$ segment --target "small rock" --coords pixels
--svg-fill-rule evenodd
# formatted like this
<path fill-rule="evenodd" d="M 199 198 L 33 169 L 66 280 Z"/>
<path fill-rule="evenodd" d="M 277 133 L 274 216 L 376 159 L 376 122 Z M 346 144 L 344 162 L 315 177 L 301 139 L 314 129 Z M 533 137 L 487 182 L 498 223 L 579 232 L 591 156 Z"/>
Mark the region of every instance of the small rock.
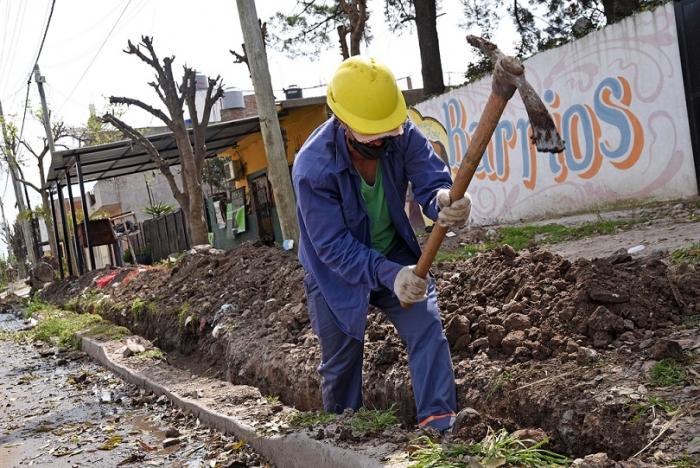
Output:
<path fill-rule="evenodd" d="M 515 330 L 517 331 L 510 332 L 500 343 L 505 352 L 509 354 L 513 354 L 517 348 L 521 347 L 526 340 L 526 336 L 524 332 L 520 330 Z"/>
<path fill-rule="evenodd" d="M 506 318 L 504 322 L 504 325 L 507 331 L 522 330 L 530 329 L 531 325 L 530 318 L 526 315 L 517 313 L 513 313 Z"/>
<path fill-rule="evenodd" d="M 530 428 L 526 429 L 522 429 L 514 431 L 511 435 L 521 441 L 528 448 L 548 438 L 547 434 L 541 429 L 533 429 Z"/>
<path fill-rule="evenodd" d="M 590 300 L 597 302 L 614 304 L 619 303 L 624 303 L 629 302 L 630 298 L 628 294 L 624 292 L 613 292 L 601 290 L 593 290 L 589 292 Z"/>
<path fill-rule="evenodd" d="M 165 438 L 163 442 L 163 448 L 172 447 L 170 446 L 179 445 L 182 441 L 178 438 Z"/>
<path fill-rule="evenodd" d="M 489 346 L 493 348 L 497 348 L 501 346 L 501 342 L 503 341 L 506 336 L 506 330 L 503 326 L 497 325 L 487 325 L 486 330 Z M 523 335 L 524 338 L 524 332 Z"/>
<path fill-rule="evenodd" d="M 181 434 L 179 430 L 175 428 L 170 428 L 166 430 L 165 434 L 165 438 L 176 438 L 180 437 Z"/>
<path fill-rule="evenodd" d="M 676 341 L 661 338 L 655 342 L 649 351 L 650 355 L 656 360 L 661 360 L 667 358 L 680 359 L 684 357 L 681 345 Z"/>
<path fill-rule="evenodd" d="M 591 348 L 587 348 L 582 346 L 579 349 L 576 356 L 576 360 L 579 365 L 584 365 L 598 361 L 599 355 L 595 350 Z"/>
<path fill-rule="evenodd" d="M 455 315 L 449 322 L 445 328 L 445 334 L 448 341 L 450 345 L 454 345 L 463 335 L 470 333 L 470 324 L 469 320 L 465 317 L 461 315 Z"/>
<path fill-rule="evenodd" d="M 695 454 L 700 453 L 700 437 L 694 437 L 690 442 L 687 449 L 687 453 L 690 454 Z"/>
<path fill-rule="evenodd" d="M 578 468 L 606 468 L 611 464 L 609 459 L 606 453 L 599 453 L 595 454 L 589 455 L 582 459 L 575 459 L 571 466 Z"/>

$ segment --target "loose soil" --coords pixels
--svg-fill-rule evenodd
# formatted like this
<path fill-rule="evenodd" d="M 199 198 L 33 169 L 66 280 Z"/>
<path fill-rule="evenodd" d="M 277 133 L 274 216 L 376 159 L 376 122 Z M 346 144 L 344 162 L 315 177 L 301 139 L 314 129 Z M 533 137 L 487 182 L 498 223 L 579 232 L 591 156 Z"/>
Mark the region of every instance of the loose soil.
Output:
<path fill-rule="evenodd" d="M 700 224 L 696 202 L 691 202 L 604 214 L 611 219 L 644 220 L 617 233 L 556 245 L 534 245 L 520 253 L 505 245 L 467 260 L 433 265 L 445 331 L 451 348 L 457 383 L 459 408 L 470 407 L 476 410 L 470 423 L 453 438 L 458 441 L 479 442 L 490 430 L 539 429 L 551 438 L 546 448 L 574 458 L 587 457 L 592 466 L 664 466 L 693 454 L 700 432 L 696 419 L 700 410 L 700 274 L 694 265 L 670 263 L 668 253 L 700 243 Z M 107 269 L 92 271 L 77 279 L 53 282 L 39 293 L 43 299 L 59 305 L 97 313 L 145 338 L 167 353 L 168 362 L 195 374 L 259 388 L 260 394 L 278 397 L 283 404 L 301 411 L 321 410 L 318 343 L 310 327 L 302 284 L 304 272 L 293 252 L 249 242 L 233 250 L 194 249 L 169 266 L 116 269 L 116 276 L 101 290 L 94 281 L 115 271 Z M 394 404 L 405 428 L 412 430 L 417 422 L 405 348 L 393 327 L 379 310 L 369 310 L 365 340 L 364 394 L 366 407 L 384 409 Z M 456 250 L 498 228 L 480 227 L 461 230 L 444 242 L 445 250 Z M 674 385 L 664 386 L 653 378 L 656 363 L 669 358 L 679 366 L 681 378 Z M 570 225 L 589 221 L 588 216 L 566 219 Z M 653 403 L 661 400 L 676 409 L 668 412 Z M 629 255 L 626 250 L 640 244 L 646 249 Z"/>

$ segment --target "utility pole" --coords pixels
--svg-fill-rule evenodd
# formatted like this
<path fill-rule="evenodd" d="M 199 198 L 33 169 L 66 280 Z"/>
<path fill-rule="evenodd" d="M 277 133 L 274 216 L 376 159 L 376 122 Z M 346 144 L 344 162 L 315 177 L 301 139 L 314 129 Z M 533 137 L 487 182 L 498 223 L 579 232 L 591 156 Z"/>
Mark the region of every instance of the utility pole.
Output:
<path fill-rule="evenodd" d="M 29 221 L 24 216 L 26 209 L 19 176 L 18 172 L 15 149 L 10 147 L 9 142 L 5 138 L 5 151 L 10 174 L 13 184 L 18 209 L 23 228 L 23 235 L 28 256 L 32 265 L 37 265 L 37 260 L 30 229 L 31 229 Z M 2 125 L 3 138 L 7 137 L 7 132 L 1 102 L 0 105 L 0 122 Z M 22 275 L 26 276 L 25 265 L 18 265 Z"/>
<path fill-rule="evenodd" d="M 249 64 L 257 103 L 262 136 L 268 162 L 268 175 L 273 188 L 276 194 L 275 198 L 280 225 L 284 240 L 293 240 L 295 251 L 298 245 L 299 230 L 296 214 L 295 197 L 280 128 L 263 40 L 254 0 L 237 0 L 237 6 Z"/>
<path fill-rule="evenodd" d="M 5 217 L 4 210 L 4 205 L 0 199 L 0 213 L 3 226 L 4 226 L 6 239 L 9 244 L 10 238 L 10 232 L 8 224 Z M 7 271 L 3 272 L 6 276 L 7 281 L 9 286 L 9 293 L 14 293 L 14 277 Z M 8 243 L 7 248 L 8 255 L 7 256 L 7 264 L 11 266 L 11 249 Z"/>
<path fill-rule="evenodd" d="M 52 129 L 50 123 L 50 117 L 43 87 L 46 78 L 40 74 L 38 62 L 34 67 L 35 82 L 37 83 L 42 108 L 43 118 L 43 122 L 50 153 L 52 159 L 55 152 L 55 147 Z M 60 259 L 59 250 L 59 244 L 58 240 L 55 236 L 55 232 L 52 225 L 58 220 L 53 220 L 50 225 L 46 223 L 50 247 L 52 256 Z M 45 192 L 46 188 L 42 187 L 42 199 L 44 203 L 48 203 L 48 197 Z M 45 212 L 50 207 L 44 206 Z M 65 244 L 68 244 L 67 239 Z"/>

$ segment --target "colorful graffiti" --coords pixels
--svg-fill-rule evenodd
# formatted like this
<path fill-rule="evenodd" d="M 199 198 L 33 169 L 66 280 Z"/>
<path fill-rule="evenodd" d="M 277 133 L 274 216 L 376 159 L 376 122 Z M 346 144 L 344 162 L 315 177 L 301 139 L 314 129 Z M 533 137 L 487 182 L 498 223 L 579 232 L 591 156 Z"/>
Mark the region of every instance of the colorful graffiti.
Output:
<path fill-rule="evenodd" d="M 604 78 L 597 86 L 590 100 L 593 104 L 574 104 L 562 109 L 560 96 L 552 90 L 545 90 L 543 97 L 566 144 L 565 152 L 549 155 L 549 164 L 539 168 L 536 149 L 530 140 L 531 130 L 529 120 L 522 118 L 500 121 L 475 173 L 476 179 L 497 182 L 506 182 L 517 176 L 528 190 L 535 190 L 538 177 L 550 177 L 557 183 L 562 183 L 573 176 L 583 179 L 590 179 L 597 175 L 606 160 L 618 170 L 628 170 L 637 163 L 644 149 L 645 136 L 640 120 L 631 109 L 633 102 L 633 95 L 628 80 L 621 76 Z M 437 120 L 423 117 L 415 109 L 411 113 L 411 117 L 436 147 L 445 150 L 453 173 L 457 172 L 478 123 L 477 116 L 468 115 L 464 105 L 458 98 L 452 98 L 442 104 L 444 126 Z M 514 156 L 522 158 L 522 174 L 511 174 L 511 160 Z"/>

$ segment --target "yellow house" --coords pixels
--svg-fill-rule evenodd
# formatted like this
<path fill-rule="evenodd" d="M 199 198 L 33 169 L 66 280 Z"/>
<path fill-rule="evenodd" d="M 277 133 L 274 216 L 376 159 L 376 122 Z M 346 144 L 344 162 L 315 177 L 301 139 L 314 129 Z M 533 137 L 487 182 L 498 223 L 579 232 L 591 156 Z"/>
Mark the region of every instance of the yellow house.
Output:
<path fill-rule="evenodd" d="M 267 158 L 261 132 L 254 132 L 240 139 L 234 146 L 217 154 L 219 158 L 227 158 L 227 177 L 230 181 L 231 199 L 219 202 L 212 200 L 209 204 L 213 247 L 227 249 L 242 242 L 259 239 L 263 242 L 269 244 L 273 242 L 282 243 L 282 236 L 274 200 L 275 196 L 267 177 Z M 291 176 L 291 168 L 296 154 L 311 133 L 329 117 L 326 106 L 326 98 L 324 96 L 281 101 L 278 105 L 278 115 Z"/>

